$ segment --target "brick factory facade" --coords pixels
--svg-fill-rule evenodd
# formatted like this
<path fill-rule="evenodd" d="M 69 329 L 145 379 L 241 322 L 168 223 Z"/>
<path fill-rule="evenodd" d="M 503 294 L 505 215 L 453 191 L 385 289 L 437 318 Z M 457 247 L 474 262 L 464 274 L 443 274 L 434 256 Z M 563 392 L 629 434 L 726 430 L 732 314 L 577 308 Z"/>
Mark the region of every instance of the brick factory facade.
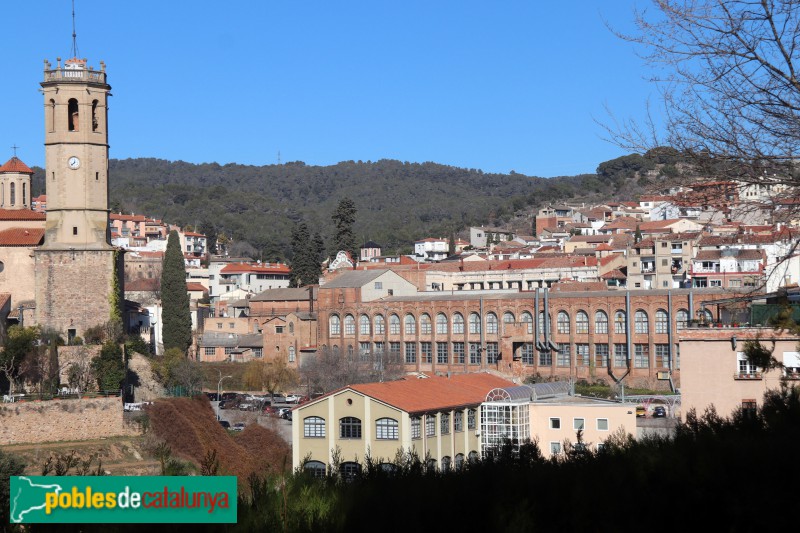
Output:
<path fill-rule="evenodd" d="M 659 388 L 680 387 L 680 359 L 677 331 L 685 327 L 690 319 L 697 318 L 703 302 L 729 296 L 720 290 L 686 289 L 627 291 L 556 292 L 543 289 L 531 291 L 420 292 L 413 295 L 396 296 L 398 290 L 388 290 L 394 295 L 375 298 L 372 281 L 362 278 L 352 286 L 325 286 L 319 288 L 318 312 L 319 350 L 341 350 L 364 359 L 386 357 L 403 359 L 407 371 L 443 374 L 495 370 L 510 378 L 539 377 L 543 380 L 569 378 L 612 381 L 625 377 L 629 386 L 644 385 Z M 710 321 L 714 318 L 709 311 L 702 312 Z"/>

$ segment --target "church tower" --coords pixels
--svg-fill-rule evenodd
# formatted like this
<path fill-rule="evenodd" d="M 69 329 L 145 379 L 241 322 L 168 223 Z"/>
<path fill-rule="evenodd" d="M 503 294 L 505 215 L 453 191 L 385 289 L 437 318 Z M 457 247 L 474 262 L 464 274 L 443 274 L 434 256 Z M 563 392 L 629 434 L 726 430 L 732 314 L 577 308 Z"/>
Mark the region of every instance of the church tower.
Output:
<path fill-rule="evenodd" d="M 55 67 L 45 59 L 43 88 L 45 118 L 45 162 L 47 205 L 44 243 L 35 253 L 36 301 L 36 322 L 45 327 L 52 328 L 70 338 L 83 334 L 87 328 L 105 323 L 113 316 L 121 317 L 121 309 L 116 308 L 122 301 L 122 255 L 110 243 L 108 196 L 108 159 L 107 102 L 110 92 L 103 61 L 98 71 L 88 65 L 86 60 L 75 57 L 62 62 L 58 57 Z"/>

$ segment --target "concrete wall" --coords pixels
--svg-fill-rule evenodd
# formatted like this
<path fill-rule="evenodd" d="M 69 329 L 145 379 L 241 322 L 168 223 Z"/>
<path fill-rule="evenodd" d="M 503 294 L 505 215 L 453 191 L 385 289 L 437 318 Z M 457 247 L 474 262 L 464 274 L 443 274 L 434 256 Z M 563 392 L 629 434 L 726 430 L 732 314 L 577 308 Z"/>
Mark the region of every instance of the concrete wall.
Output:
<path fill-rule="evenodd" d="M 6 403 L 0 404 L 0 445 L 95 439 L 118 436 L 138 435 L 138 429 L 124 424 L 122 402 L 121 397 L 107 398 L 59 400 Z"/>

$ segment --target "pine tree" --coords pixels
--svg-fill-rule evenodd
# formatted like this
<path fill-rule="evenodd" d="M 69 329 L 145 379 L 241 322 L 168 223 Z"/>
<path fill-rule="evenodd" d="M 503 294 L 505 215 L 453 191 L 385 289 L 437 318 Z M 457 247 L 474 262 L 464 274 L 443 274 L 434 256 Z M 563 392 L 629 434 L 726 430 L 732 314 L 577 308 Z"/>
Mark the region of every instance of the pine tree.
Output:
<path fill-rule="evenodd" d="M 639 243 L 642 239 L 642 233 L 639 226 L 637 224 L 634 236 L 634 241 L 635 243 Z"/>
<path fill-rule="evenodd" d="M 300 222 L 293 229 L 291 239 L 291 243 L 293 254 L 291 264 L 292 278 L 289 286 L 296 287 L 317 284 L 319 280 L 320 270 L 320 263 L 317 259 L 318 252 L 317 248 L 318 244 L 316 241 L 311 239 L 309 230 L 305 222 Z"/>
<path fill-rule="evenodd" d="M 353 228 L 356 218 L 357 209 L 353 201 L 349 198 L 345 197 L 339 203 L 335 211 L 331 217 L 335 225 L 334 244 L 334 250 L 332 251 L 334 255 L 341 250 L 349 252 L 353 259 L 357 261 L 356 238 Z"/>
<path fill-rule="evenodd" d="M 448 253 L 449 256 L 454 256 L 456 252 L 456 242 L 455 232 L 451 231 L 449 242 Z"/>
<path fill-rule="evenodd" d="M 325 259 L 325 246 L 323 238 L 321 234 L 317 232 L 314 237 L 314 258 L 319 266 Z"/>
<path fill-rule="evenodd" d="M 162 268 L 161 291 L 163 314 L 163 328 L 162 334 L 164 349 L 177 348 L 186 353 L 191 343 L 191 318 L 189 308 L 189 298 L 186 286 L 186 274 L 184 258 L 181 250 L 179 234 L 174 230 L 170 232 Z"/>

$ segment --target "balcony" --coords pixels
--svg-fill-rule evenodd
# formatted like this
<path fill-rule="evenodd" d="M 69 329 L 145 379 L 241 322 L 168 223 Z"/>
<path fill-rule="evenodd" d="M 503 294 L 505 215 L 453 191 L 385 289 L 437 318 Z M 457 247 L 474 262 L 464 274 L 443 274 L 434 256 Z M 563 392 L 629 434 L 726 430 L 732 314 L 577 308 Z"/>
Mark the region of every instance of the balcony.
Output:
<path fill-rule="evenodd" d="M 692 269 L 692 273 L 719 273 L 720 269 L 719 265 L 715 265 L 710 267 L 704 266 L 699 266 L 695 265 Z"/>

